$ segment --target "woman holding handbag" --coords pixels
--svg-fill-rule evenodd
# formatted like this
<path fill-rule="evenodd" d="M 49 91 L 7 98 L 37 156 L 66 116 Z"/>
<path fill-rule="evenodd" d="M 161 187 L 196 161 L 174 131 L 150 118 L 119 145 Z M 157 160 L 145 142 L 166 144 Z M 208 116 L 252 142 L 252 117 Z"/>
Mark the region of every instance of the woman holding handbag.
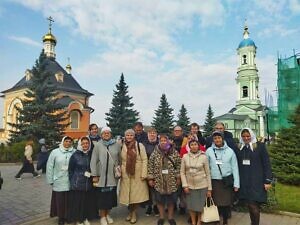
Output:
<path fill-rule="evenodd" d="M 271 187 L 272 175 L 270 162 L 267 150 L 264 143 L 257 142 L 254 132 L 248 128 L 244 128 L 241 133 L 240 142 L 240 151 L 237 152 L 238 161 L 239 165 L 239 169 L 241 180 L 241 187 L 239 191 L 239 199 L 247 205 L 249 210 L 251 222 L 252 225 L 259 225 L 260 217 L 260 204 L 267 202 L 267 192 Z"/>
<path fill-rule="evenodd" d="M 232 189 L 236 192 L 238 191 L 240 185 L 239 182 L 239 176 L 238 165 L 236 156 L 234 152 L 231 148 L 227 146 L 227 145 L 222 132 L 216 131 L 212 133 L 213 143 L 211 147 L 207 149 L 206 154 L 208 158 L 211 175 L 212 183 L 212 195 L 215 202 L 218 207 L 219 213 L 223 219 L 223 225 L 227 225 L 230 208 L 232 201 Z"/>
<path fill-rule="evenodd" d="M 98 142 L 93 142 L 95 146 L 92 153 L 91 162 L 91 175 L 93 178 L 93 184 L 96 188 L 96 192 L 97 204 L 100 216 L 101 217 L 100 222 L 101 225 L 105 225 L 113 223 L 113 219 L 109 215 L 111 209 L 117 206 L 117 184 L 118 180 L 115 174 L 115 169 L 119 164 L 119 155 L 121 150 L 121 146 L 112 138 L 111 129 L 108 127 L 103 127 L 101 130 L 101 140 Z"/>
<path fill-rule="evenodd" d="M 203 207 L 205 203 L 206 197 L 211 197 L 211 192 L 212 188 L 211 183 L 211 179 L 208 161 L 206 155 L 200 151 L 199 147 L 200 143 L 196 140 L 189 140 L 188 144 L 190 151 L 182 157 L 181 168 L 180 172 L 181 176 L 182 186 L 186 196 L 187 207 L 190 213 L 192 225 L 201 225 L 201 212 L 203 211 Z"/>

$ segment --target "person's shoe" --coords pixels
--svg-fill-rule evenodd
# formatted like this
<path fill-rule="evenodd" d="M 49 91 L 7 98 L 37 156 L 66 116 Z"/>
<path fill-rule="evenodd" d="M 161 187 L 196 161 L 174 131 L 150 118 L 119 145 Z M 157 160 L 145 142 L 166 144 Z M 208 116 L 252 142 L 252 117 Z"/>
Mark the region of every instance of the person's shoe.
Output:
<path fill-rule="evenodd" d="M 130 222 L 131 224 L 135 224 L 137 222 L 137 218 L 135 210 L 134 212 L 133 210 Z"/>
<path fill-rule="evenodd" d="M 160 219 L 157 221 L 157 225 L 164 225 L 164 219 Z"/>
<path fill-rule="evenodd" d="M 83 223 L 85 225 L 90 225 L 90 223 L 87 218 Z"/>
<path fill-rule="evenodd" d="M 176 225 L 176 221 L 173 219 L 169 219 L 168 221 L 170 225 Z"/>
<path fill-rule="evenodd" d="M 115 223 L 114 222 L 114 221 L 110 215 L 108 214 L 106 218 L 108 223 L 109 224 Z"/>
<path fill-rule="evenodd" d="M 159 211 L 156 204 L 155 206 L 154 204 L 153 209 L 153 211 L 155 215 L 155 216 L 159 216 Z"/>
<path fill-rule="evenodd" d="M 126 216 L 126 221 L 130 221 L 132 216 L 132 213 L 130 211 L 127 217 Z"/>
<path fill-rule="evenodd" d="M 146 216 L 150 216 L 152 213 L 152 206 L 150 205 L 148 206 L 147 207 L 145 215 L 146 213 Z"/>
<path fill-rule="evenodd" d="M 37 174 L 33 176 L 33 178 L 37 178 L 41 176 L 40 174 Z"/>
<path fill-rule="evenodd" d="M 179 213 L 180 215 L 184 215 L 186 213 L 186 209 L 182 207 L 179 207 Z"/>
<path fill-rule="evenodd" d="M 108 225 L 106 217 L 102 217 L 100 220 L 100 225 Z"/>
<path fill-rule="evenodd" d="M 15 176 L 15 179 L 19 180 L 23 179 L 19 176 Z"/>
<path fill-rule="evenodd" d="M 58 221 L 58 225 L 64 225 L 65 223 L 65 222 L 63 218 L 59 218 Z"/>

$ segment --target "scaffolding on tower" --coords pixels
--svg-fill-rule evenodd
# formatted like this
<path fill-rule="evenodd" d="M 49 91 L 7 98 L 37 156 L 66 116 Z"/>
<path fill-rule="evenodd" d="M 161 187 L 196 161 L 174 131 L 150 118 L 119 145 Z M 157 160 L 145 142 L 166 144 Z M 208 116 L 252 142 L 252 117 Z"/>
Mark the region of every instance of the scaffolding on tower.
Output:
<path fill-rule="evenodd" d="M 278 97 L 277 104 L 277 108 L 270 108 L 268 112 L 269 129 L 269 133 L 273 133 L 277 132 L 282 128 L 287 128 L 291 126 L 288 120 L 290 116 L 294 113 L 297 107 L 300 103 L 300 53 L 295 54 L 290 57 L 282 59 L 283 58 L 278 58 L 277 69 L 278 76 L 277 79 Z"/>

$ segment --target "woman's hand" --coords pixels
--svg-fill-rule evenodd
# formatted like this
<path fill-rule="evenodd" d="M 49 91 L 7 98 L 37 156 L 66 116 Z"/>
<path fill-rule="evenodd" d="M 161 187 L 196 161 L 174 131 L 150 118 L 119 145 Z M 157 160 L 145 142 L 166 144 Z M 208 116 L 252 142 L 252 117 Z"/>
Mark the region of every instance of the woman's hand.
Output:
<path fill-rule="evenodd" d="M 209 190 L 208 189 L 206 196 L 209 198 L 212 196 L 212 192 Z"/>
<path fill-rule="evenodd" d="M 148 183 L 150 187 L 154 187 L 155 185 L 155 184 L 154 180 L 149 180 Z"/>
<path fill-rule="evenodd" d="M 239 188 L 235 187 L 234 188 L 234 192 L 238 192 Z"/>
<path fill-rule="evenodd" d="M 264 187 L 266 191 L 267 191 L 272 188 L 272 185 L 270 184 L 264 184 Z"/>
<path fill-rule="evenodd" d="M 187 187 L 186 187 L 182 190 L 184 190 L 185 194 L 189 194 L 190 192 L 189 188 Z"/>
<path fill-rule="evenodd" d="M 98 183 L 99 181 L 99 177 L 93 177 L 92 181 L 94 182 L 92 183 Z"/>

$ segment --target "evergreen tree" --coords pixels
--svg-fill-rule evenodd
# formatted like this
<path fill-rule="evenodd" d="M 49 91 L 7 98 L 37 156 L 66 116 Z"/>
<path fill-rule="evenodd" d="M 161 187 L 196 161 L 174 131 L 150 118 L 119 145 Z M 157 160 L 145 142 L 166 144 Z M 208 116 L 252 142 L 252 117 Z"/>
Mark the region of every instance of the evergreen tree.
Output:
<path fill-rule="evenodd" d="M 162 94 L 160 101 L 160 104 L 157 110 L 155 110 L 155 115 L 151 124 L 156 129 L 158 133 L 170 134 L 173 126 L 174 118 L 173 113 L 172 115 L 173 110 L 170 106 L 168 102 L 165 94 Z"/>
<path fill-rule="evenodd" d="M 215 127 L 216 120 L 213 118 L 214 114 L 212 110 L 211 105 L 209 104 L 206 117 L 204 127 L 205 136 L 207 136 L 211 135 L 214 130 L 214 125 Z"/>
<path fill-rule="evenodd" d="M 300 153 L 299 155 L 300 149 L 299 145 L 300 135 L 300 105 L 297 106 L 295 113 L 289 118 L 289 122 L 293 125 L 289 128 L 285 128 L 280 130 L 278 135 L 275 140 L 270 146 L 270 155 L 273 172 L 275 173 L 275 175 L 280 182 L 288 184 L 299 185 L 300 183 Z"/>
<path fill-rule="evenodd" d="M 179 112 L 178 117 L 177 125 L 181 127 L 185 133 L 186 132 L 189 130 L 190 119 L 187 115 L 187 110 L 184 105 L 183 103 L 182 105 Z"/>
<path fill-rule="evenodd" d="M 134 124 L 138 121 L 139 117 L 139 112 L 133 109 L 134 104 L 131 102 L 132 96 L 131 98 L 128 94 L 128 87 L 126 83 L 125 82 L 123 73 L 122 72 L 119 83 L 116 85 L 116 89 L 113 94 L 112 105 L 112 106 L 109 110 L 109 112 L 104 114 L 108 117 L 104 118 L 109 122 L 107 124 L 112 130 L 113 135 L 123 135 L 126 130 L 127 129 L 132 128 Z"/>
<path fill-rule="evenodd" d="M 65 107 L 57 103 L 57 95 L 56 88 L 49 78 L 54 75 L 46 70 L 48 60 L 43 50 L 31 71 L 32 75 L 28 85 L 28 89 L 24 94 L 25 98 L 21 99 L 22 107 L 16 107 L 17 113 L 18 111 L 17 123 L 8 123 L 12 126 L 10 142 L 12 143 L 21 141 L 30 138 L 34 138 L 37 140 L 41 138 L 45 138 L 50 147 L 51 147 L 61 140 L 61 137 L 65 128 L 69 125 L 66 121 L 68 118 L 68 112 L 63 108 Z"/>

